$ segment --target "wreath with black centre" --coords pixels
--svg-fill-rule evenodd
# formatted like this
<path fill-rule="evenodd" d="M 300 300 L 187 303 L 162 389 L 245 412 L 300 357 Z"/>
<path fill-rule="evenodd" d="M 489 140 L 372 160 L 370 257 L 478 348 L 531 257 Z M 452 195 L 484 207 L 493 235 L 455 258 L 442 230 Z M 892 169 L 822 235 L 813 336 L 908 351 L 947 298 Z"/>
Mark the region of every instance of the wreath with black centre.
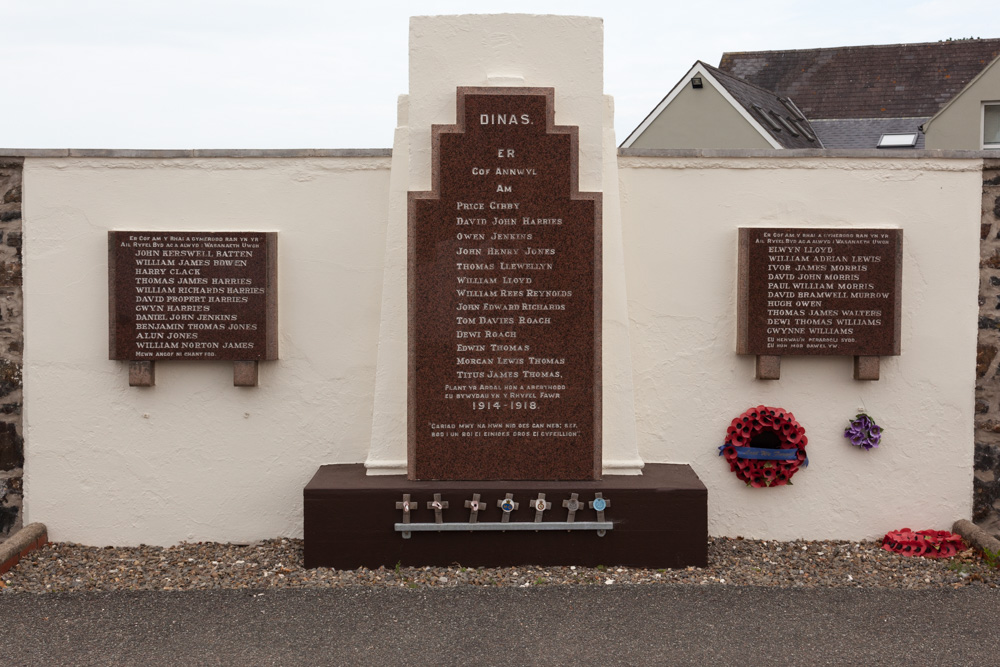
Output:
<path fill-rule="evenodd" d="M 796 420 L 793 414 L 781 408 L 760 405 L 749 409 L 733 420 L 728 428 L 725 444 L 719 447 L 720 456 L 724 457 L 733 472 L 749 486 L 756 488 L 766 488 L 791 484 L 791 478 L 800 467 L 808 465 L 805 449 L 808 441 L 804 429 Z"/>

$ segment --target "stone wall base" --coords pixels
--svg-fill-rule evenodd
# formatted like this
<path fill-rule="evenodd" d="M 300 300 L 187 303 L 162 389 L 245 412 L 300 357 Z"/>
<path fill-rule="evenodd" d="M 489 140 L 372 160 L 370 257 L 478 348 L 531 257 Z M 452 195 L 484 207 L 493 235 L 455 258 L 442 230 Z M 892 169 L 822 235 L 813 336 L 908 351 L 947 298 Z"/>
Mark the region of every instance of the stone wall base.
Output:
<path fill-rule="evenodd" d="M 22 225 L 22 176 L 23 158 L 0 158 L 0 543 L 21 529 L 22 521 L 23 476 L 24 456 L 21 417 L 22 399 L 21 384 L 23 341 L 21 253 Z"/>
<path fill-rule="evenodd" d="M 1000 159 L 984 159 L 982 202 L 980 280 L 979 302 L 980 310 L 977 358 L 976 413 L 973 521 L 988 532 L 1000 537 L 1000 381 L 998 377 L 1000 341 Z"/>

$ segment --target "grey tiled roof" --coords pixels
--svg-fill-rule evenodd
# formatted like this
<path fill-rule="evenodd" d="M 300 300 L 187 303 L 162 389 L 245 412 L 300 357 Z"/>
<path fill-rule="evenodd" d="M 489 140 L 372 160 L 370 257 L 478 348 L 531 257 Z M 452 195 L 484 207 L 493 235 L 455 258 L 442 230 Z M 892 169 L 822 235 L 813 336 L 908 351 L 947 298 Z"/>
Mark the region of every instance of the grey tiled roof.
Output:
<path fill-rule="evenodd" d="M 792 97 L 807 117 L 828 119 L 841 118 L 894 118 L 932 116 L 1000 54 L 1000 39 L 972 39 L 929 43 L 860 46 L 780 51 L 736 52 L 723 54 L 719 68 L 783 97 Z"/>
<path fill-rule="evenodd" d="M 811 125 L 825 147 L 831 149 L 847 149 L 876 148 L 878 141 L 882 134 L 917 132 L 917 143 L 913 148 L 884 150 L 904 150 L 923 149 L 925 136 L 918 128 L 930 118 L 928 116 L 917 118 L 898 118 L 880 119 L 876 118 L 812 120 Z"/>
<path fill-rule="evenodd" d="M 823 148 L 822 144 L 808 120 L 797 115 L 773 93 L 753 84 L 699 61 L 700 63 L 753 118 L 784 148 Z"/>

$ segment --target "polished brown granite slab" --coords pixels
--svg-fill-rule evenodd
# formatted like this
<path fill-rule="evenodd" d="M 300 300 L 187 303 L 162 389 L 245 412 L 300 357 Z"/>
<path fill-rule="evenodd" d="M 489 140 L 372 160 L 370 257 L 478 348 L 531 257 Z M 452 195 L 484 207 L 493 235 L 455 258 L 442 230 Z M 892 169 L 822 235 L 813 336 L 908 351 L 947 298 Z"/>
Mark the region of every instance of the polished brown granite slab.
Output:
<path fill-rule="evenodd" d="M 410 479 L 471 480 L 484 479 L 547 480 L 596 479 L 601 472 L 601 194 L 578 192 L 578 127 L 554 126 L 554 91 L 550 88 L 459 88 L 457 92 L 457 125 L 432 127 L 432 191 L 409 193 L 408 280 L 408 470 Z"/>
<path fill-rule="evenodd" d="M 737 353 L 774 357 L 785 355 L 852 355 L 863 357 L 900 354 L 902 274 L 902 230 L 863 228 L 760 228 L 739 228 L 738 334 Z M 875 364 L 875 371 L 861 373 L 860 379 L 877 379 L 877 361 L 862 359 L 855 364 Z"/>
<path fill-rule="evenodd" d="M 707 489 L 689 465 L 647 464 L 641 476 L 610 476 L 598 481 L 411 481 L 399 476 L 366 476 L 362 464 L 321 466 L 304 490 L 304 566 L 346 569 L 428 565 L 445 566 L 456 563 L 473 568 L 521 565 L 620 565 L 675 568 L 707 565 Z M 574 493 L 580 504 L 573 517 L 575 522 L 600 521 L 597 511 L 589 505 L 599 494 L 608 502 L 602 518 L 614 526 L 601 537 L 595 530 L 534 530 L 537 508 L 533 503 L 542 493 L 551 507 L 543 512 L 542 523 L 567 522 Z M 506 532 L 464 530 L 470 522 L 473 499 L 483 504 L 476 517 L 476 523 L 502 523 L 503 511 L 497 505 L 508 493 L 518 505 L 507 520 L 533 529 Z M 430 505 L 438 495 L 441 523 L 459 526 L 462 530 L 414 532 L 407 538 L 394 527 L 406 519 L 401 506 L 405 493 L 410 504 L 409 523 L 435 523 L 439 514 Z"/>
<path fill-rule="evenodd" d="M 239 232 L 110 231 L 109 236 L 109 358 L 142 362 L 173 359 L 228 360 L 252 361 L 278 359 L 277 305 L 277 232 Z"/>

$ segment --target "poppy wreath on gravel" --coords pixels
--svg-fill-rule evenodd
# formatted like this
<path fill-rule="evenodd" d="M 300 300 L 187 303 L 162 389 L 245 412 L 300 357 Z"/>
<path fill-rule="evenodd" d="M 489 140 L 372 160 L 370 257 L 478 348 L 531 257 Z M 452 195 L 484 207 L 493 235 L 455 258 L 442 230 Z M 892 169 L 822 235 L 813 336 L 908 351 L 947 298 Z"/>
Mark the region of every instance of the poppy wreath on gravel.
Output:
<path fill-rule="evenodd" d="M 728 428 L 725 444 L 719 447 L 720 455 L 724 457 L 735 474 L 749 486 L 756 488 L 787 485 L 801 466 L 809 465 L 805 450 L 808 441 L 803 427 L 797 422 L 792 413 L 780 408 L 760 405 L 747 410 L 732 421 Z"/>
<path fill-rule="evenodd" d="M 911 531 L 908 527 L 897 531 L 891 531 L 884 536 L 882 548 L 888 551 L 899 553 L 905 556 L 921 556 L 929 558 L 949 558 L 954 556 L 965 547 L 961 536 L 947 531 L 924 530 L 918 531 Z"/>

